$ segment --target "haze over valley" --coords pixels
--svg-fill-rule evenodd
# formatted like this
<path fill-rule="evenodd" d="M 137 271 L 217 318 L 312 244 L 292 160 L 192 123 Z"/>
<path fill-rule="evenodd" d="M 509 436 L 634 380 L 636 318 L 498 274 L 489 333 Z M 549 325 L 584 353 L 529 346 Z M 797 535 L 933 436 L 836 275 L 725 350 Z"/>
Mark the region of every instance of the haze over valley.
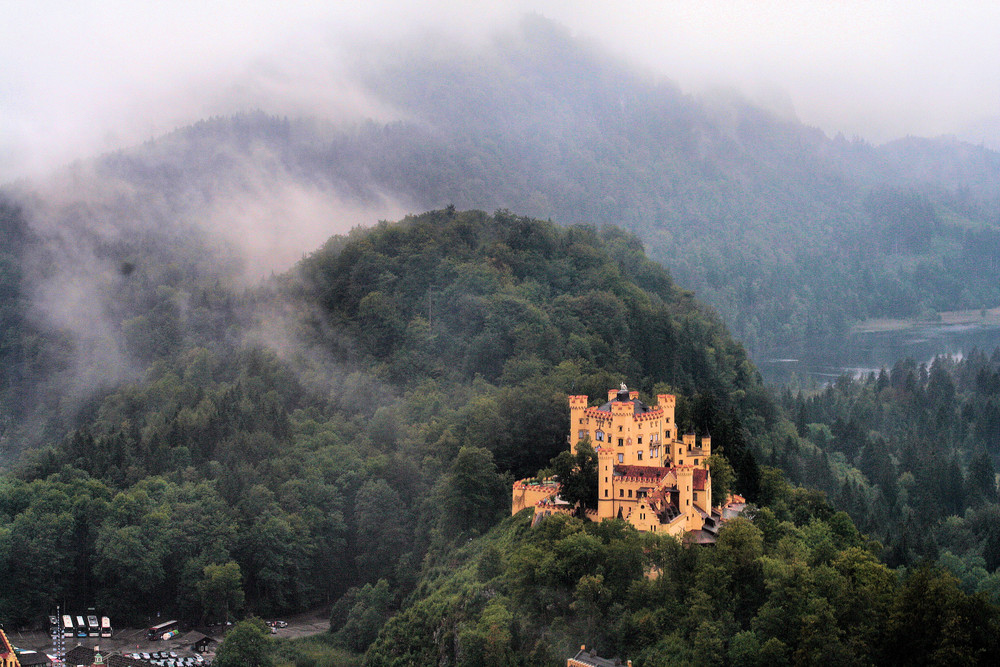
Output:
<path fill-rule="evenodd" d="M 117 2 L 45 3 L 15 8 L 9 22 L 22 28 L 0 51 L 0 432 L 0 564 L 11 574 L 0 600 L 0 624 L 32 628 L 60 601 L 107 610 L 118 625 L 144 627 L 161 611 L 203 630 L 210 621 L 323 610 L 331 631 L 311 640 L 272 644 L 252 619 L 241 626 L 277 664 L 557 664 L 582 643 L 641 664 L 801 664 L 826 658 L 849 664 L 988 663 L 1000 654 L 1000 509 L 996 470 L 1000 452 L 1000 151 L 1000 74 L 988 31 L 1000 17 L 993 6 L 847 2 L 827 7 L 782 3 L 510 3 L 476 8 L 459 3 L 318 8 L 309 3 L 143 7 Z M 648 406 L 676 396 L 675 431 L 711 438 L 709 510 L 743 498 L 748 512 L 727 517 L 708 548 L 596 517 L 598 442 L 567 451 L 568 398 L 597 401 L 624 382 Z M 555 478 L 574 508 L 543 521 L 510 512 L 512 484 L 543 485 Z M 861 322 L 929 340 L 952 325 L 976 345 L 903 347 L 857 330 Z M 787 373 L 789 359 L 820 359 L 834 368 L 818 383 L 811 367 Z M 231 641 L 216 663 L 255 665 Z"/>

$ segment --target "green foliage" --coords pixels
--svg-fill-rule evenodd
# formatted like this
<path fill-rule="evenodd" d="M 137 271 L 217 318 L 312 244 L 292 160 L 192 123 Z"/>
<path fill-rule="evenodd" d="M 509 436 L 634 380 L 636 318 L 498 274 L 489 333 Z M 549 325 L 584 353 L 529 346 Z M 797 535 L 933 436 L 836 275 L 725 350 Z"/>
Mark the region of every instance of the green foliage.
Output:
<path fill-rule="evenodd" d="M 532 473 L 565 448 L 568 392 L 601 393 L 625 376 L 647 393 L 665 376 L 678 391 L 697 389 L 697 428 L 717 430 L 719 444 L 754 465 L 742 421 L 759 422 L 758 405 L 743 399 L 762 389 L 741 348 L 648 258 L 636 238 L 613 229 L 567 228 L 513 215 L 445 210 L 333 239 L 290 274 L 241 300 L 294 314 L 284 323 L 304 340 L 302 354 L 283 357 L 234 337 L 244 323 L 231 310 L 220 327 L 192 328 L 188 310 L 171 310 L 195 289 L 173 274 L 159 282 L 134 266 L 127 279 L 145 281 L 123 305 L 123 322 L 145 317 L 125 330 L 169 338 L 168 344 L 135 343 L 148 352 L 142 377 L 98 398 L 52 446 L 27 454 L 0 500 L 0 556 L 12 574 L 3 603 L 9 621 L 26 623 L 58 601 L 98 600 L 114 616 L 140 623 L 158 610 L 192 618 L 244 610 L 269 616 L 337 600 L 348 590 L 386 579 L 397 605 L 416 586 L 422 564 L 436 564 L 462 539 L 484 532 L 508 512 L 511 479 Z M 577 460 L 580 497 L 592 503 L 592 453 Z M 35 571 L 39 562 L 59 562 L 61 575 L 42 591 L 35 584 L 53 575 Z M 13 556 L 17 541 L 47 558 L 21 562 Z M 180 333 L 156 318 L 175 313 Z M 625 554 L 620 568 L 634 569 L 634 554 Z M 484 577 L 501 566 L 486 563 Z"/>
<path fill-rule="evenodd" d="M 510 493 L 511 480 L 497 472 L 492 453 L 484 448 L 462 446 L 446 478 L 442 512 L 443 530 L 450 532 L 466 532 L 481 533 L 491 527 L 504 514 L 503 510 Z"/>
<path fill-rule="evenodd" d="M 869 551 L 874 546 L 849 527 L 850 521 L 816 499 L 804 512 L 796 512 L 786 503 L 795 499 L 794 491 L 786 488 L 769 520 L 778 522 L 778 530 L 764 530 L 757 519 L 738 518 L 724 525 L 714 550 L 683 545 L 675 538 L 638 533 L 623 522 L 590 523 L 558 514 L 527 531 L 524 518 L 512 517 L 475 542 L 453 553 L 451 568 L 425 573 L 416 595 L 385 626 L 366 655 L 366 665 L 453 663 L 514 664 L 513 655 L 525 664 L 541 664 L 571 654 L 582 637 L 602 655 L 634 659 L 636 665 L 713 664 L 753 665 L 768 664 L 933 664 L 966 655 L 977 655 L 977 664 L 987 664 L 1000 654 L 991 634 L 1000 617 L 999 609 L 963 593 L 951 579 L 938 576 L 902 582 Z M 927 637 L 903 656 L 886 647 L 908 642 L 910 634 L 936 622 L 935 634 L 960 622 L 964 628 L 947 641 Z M 480 553 L 497 552 L 488 560 L 503 567 L 501 576 L 482 579 Z"/>
<path fill-rule="evenodd" d="M 781 399 L 787 413 L 796 415 L 796 432 L 787 434 L 784 445 L 774 449 L 774 462 L 790 472 L 796 481 L 824 489 L 860 526 L 884 544 L 890 565 L 909 565 L 925 559 L 933 560 L 946 550 L 963 560 L 976 556 L 985 557 L 985 575 L 995 572 L 1000 560 L 994 557 L 995 531 L 989 525 L 997 510 L 998 492 L 995 463 L 1000 454 L 993 414 L 999 357 L 973 350 L 961 360 L 940 356 L 928 366 L 908 359 L 899 362 L 891 369 L 859 378 L 844 377 L 813 394 L 783 392 Z M 966 582 L 966 592 L 978 591 L 980 576 Z"/>
<path fill-rule="evenodd" d="M 213 664 L 222 667 L 272 667 L 273 663 L 271 639 L 265 624 L 259 618 L 249 618 L 234 625 L 226 635 L 217 652 Z"/>
<path fill-rule="evenodd" d="M 307 637 L 292 639 L 279 639 L 273 642 L 274 667 L 354 667 L 363 662 L 363 656 L 351 652 L 338 646 L 330 635 L 315 635 Z"/>
<path fill-rule="evenodd" d="M 718 453 L 714 453 L 706 460 L 711 474 L 712 488 L 712 494 L 711 502 L 713 507 L 718 507 L 724 505 L 727 498 L 734 488 L 736 477 L 735 471 L 726 458 Z"/>
<path fill-rule="evenodd" d="M 268 615 L 334 602 L 333 639 L 371 664 L 536 664 L 557 661 L 585 637 L 601 651 L 645 660 L 761 662 L 873 661 L 888 641 L 904 641 L 858 611 L 894 614 L 902 590 L 894 574 L 872 556 L 880 550 L 819 492 L 790 485 L 776 468 L 757 466 L 755 452 L 776 457 L 806 452 L 830 471 L 833 466 L 770 401 L 743 350 L 642 254 L 636 238 L 614 230 L 568 229 L 506 213 L 442 211 L 333 241 L 255 299 L 298 306 L 310 316 L 293 320 L 310 353 L 291 359 L 222 338 L 206 346 L 186 334 L 155 354 L 141 379 L 102 396 L 59 443 L 26 458 L 17 475 L 0 479 L 0 563 L 10 575 L 1 601 L 6 619 L 27 622 L 59 600 L 95 600 L 117 617 L 139 621 L 166 600 L 182 615 L 226 614 L 238 607 Z M 679 394 L 678 427 L 712 432 L 719 484 L 754 496 L 759 507 L 723 528 L 716 549 L 694 549 L 668 537 L 640 534 L 622 521 L 591 523 L 558 515 L 529 530 L 523 517 L 505 518 L 510 479 L 553 460 L 570 493 L 591 498 L 593 449 L 564 452 L 568 393 L 599 395 L 623 376 L 647 395 L 669 388 Z M 947 525 L 957 538 L 982 537 L 983 561 L 952 563 L 975 586 L 992 591 L 988 569 L 1000 558 L 1000 533 L 986 503 L 978 512 Z M 965 386 L 936 371 L 924 379 L 901 372 L 886 385 L 903 397 L 923 390 L 943 421 L 961 402 Z M 951 656 L 979 650 L 997 611 L 958 588 L 950 593 L 964 623 L 975 607 L 977 627 L 957 636 Z M 809 430 L 889 475 L 899 463 L 857 437 L 857 427 L 832 425 Z M 271 651 L 252 624 L 234 629 L 227 652 Z M 988 497 L 989 461 L 979 457 L 974 484 L 959 483 L 965 498 Z M 900 501 L 926 491 L 899 477 Z M 292 656 L 304 665 L 322 659 L 319 649 Z M 826 424 L 821 416 L 807 415 L 802 424 Z M 978 431 L 990 432 L 986 412 Z"/>
<path fill-rule="evenodd" d="M 334 628 L 333 618 L 331 622 L 331 630 L 335 630 L 335 636 L 342 645 L 355 652 L 364 652 L 375 639 L 380 629 L 391 614 L 393 608 L 394 596 L 390 589 L 389 584 L 385 579 L 381 579 L 374 585 L 366 584 L 359 589 L 352 589 L 337 604 L 343 607 L 344 601 L 351 605 L 345 617 L 338 609 L 333 610 L 335 616 L 343 616 Z"/>
<path fill-rule="evenodd" d="M 242 587 L 242 577 L 238 563 L 231 561 L 222 565 L 213 564 L 205 566 L 203 579 L 197 583 L 197 588 L 202 604 L 205 616 L 223 622 L 230 620 L 230 613 L 240 611 L 244 603 L 245 597 Z"/>
<path fill-rule="evenodd" d="M 572 505 L 579 503 L 584 508 L 596 509 L 598 494 L 598 456 L 587 438 L 577 443 L 575 456 L 566 451 L 562 452 L 551 461 L 551 467 L 560 482 L 560 496 Z"/>

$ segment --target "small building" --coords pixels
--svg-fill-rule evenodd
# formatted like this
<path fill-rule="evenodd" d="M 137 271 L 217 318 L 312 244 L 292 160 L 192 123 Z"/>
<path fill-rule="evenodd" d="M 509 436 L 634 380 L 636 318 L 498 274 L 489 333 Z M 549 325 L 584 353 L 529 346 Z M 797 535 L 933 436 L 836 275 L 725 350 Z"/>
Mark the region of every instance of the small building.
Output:
<path fill-rule="evenodd" d="M 566 667 L 621 667 L 625 664 L 628 667 L 632 666 L 631 659 L 624 663 L 619 658 L 609 659 L 598 656 L 595 649 L 587 651 L 585 645 L 581 645 L 580 650 L 572 657 L 567 659 Z"/>
<path fill-rule="evenodd" d="M 95 651 L 88 647 L 79 645 L 67 651 L 64 660 L 66 665 L 80 667 L 89 667 L 94 664 L 95 655 Z"/>
<path fill-rule="evenodd" d="M 49 667 L 53 664 L 46 654 L 37 651 L 27 650 L 17 651 L 19 662 L 22 667 Z"/>
<path fill-rule="evenodd" d="M 199 632 L 194 631 L 187 634 L 183 639 L 183 643 L 191 647 L 195 652 L 204 653 L 214 650 L 214 646 L 218 644 L 218 640 Z"/>

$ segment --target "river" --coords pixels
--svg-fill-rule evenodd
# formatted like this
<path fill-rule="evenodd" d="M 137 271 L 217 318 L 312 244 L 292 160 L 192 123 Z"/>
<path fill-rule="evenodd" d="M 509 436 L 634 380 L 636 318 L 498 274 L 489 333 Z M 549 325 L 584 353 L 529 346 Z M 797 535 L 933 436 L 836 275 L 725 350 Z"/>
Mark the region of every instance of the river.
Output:
<path fill-rule="evenodd" d="M 831 381 L 843 374 L 858 374 L 893 366 L 896 361 L 909 357 L 921 362 L 929 362 L 937 355 L 949 354 L 960 357 L 973 349 L 991 352 L 1000 345 L 1000 324 L 923 324 L 885 331 L 862 331 L 850 334 L 847 338 L 815 338 L 786 348 L 769 350 L 754 360 L 767 384 L 821 385 Z"/>

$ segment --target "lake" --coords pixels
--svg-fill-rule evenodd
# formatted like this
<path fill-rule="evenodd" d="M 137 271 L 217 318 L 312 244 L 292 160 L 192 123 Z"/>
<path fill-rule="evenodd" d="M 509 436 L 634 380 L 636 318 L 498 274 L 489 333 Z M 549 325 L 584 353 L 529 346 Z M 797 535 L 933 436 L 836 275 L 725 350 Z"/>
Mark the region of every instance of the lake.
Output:
<path fill-rule="evenodd" d="M 961 356 L 975 348 L 991 352 L 1000 345 L 1000 325 L 966 324 L 923 324 L 895 330 L 858 332 L 850 334 L 847 338 L 818 338 L 804 341 L 796 346 L 780 349 L 769 350 L 754 360 L 767 384 L 799 383 L 804 386 L 828 383 L 843 374 L 858 374 L 893 366 L 896 361 L 909 357 L 921 362 L 930 362 L 935 356 L 946 354 Z"/>

